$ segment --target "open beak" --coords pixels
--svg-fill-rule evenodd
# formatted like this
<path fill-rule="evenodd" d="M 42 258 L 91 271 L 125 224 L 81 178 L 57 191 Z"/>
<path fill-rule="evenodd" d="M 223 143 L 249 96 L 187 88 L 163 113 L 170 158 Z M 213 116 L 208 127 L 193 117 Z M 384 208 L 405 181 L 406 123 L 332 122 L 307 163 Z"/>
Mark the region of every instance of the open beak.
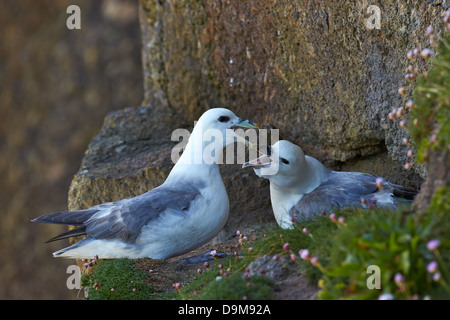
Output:
<path fill-rule="evenodd" d="M 254 168 L 264 168 L 269 167 L 272 162 L 272 160 L 269 156 L 265 155 L 262 155 L 262 156 L 258 158 L 243 164 L 242 167 L 243 168 L 251 167 Z"/>
<path fill-rule="evenodd" d="M 253 128 L 260 128 L 259 125 L 249 122 L 249 120 L 245 120 L 239 119 L 240 120 L 229 129 L 246 128 L 244 129 Z"/>

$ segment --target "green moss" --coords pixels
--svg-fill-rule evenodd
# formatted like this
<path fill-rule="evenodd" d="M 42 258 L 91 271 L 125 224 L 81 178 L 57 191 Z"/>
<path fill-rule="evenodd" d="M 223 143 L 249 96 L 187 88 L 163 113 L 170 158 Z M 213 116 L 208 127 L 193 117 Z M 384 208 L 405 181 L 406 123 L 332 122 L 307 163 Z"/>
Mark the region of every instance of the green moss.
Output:
<path fill-rule="evenodd" d="M 214 279 L 214 281 L 210 281 L 203 289 L 196 298 L 204 300 L 215 300 L 219 299 L 236 300 L 242 300 L 244 297 L 251 300 L 267 300 L 272 298 L 272 289 L 273 281 L 264 276 L 253 276 L 245 280 L 239 273 L 235 273 L 225 278 L 223 277 Z"/>
<path fill-rule="evenodd" d="M 448 34 L 442 41 L 439 47 L 437 58 L 431 60 L 432 66 L 426 77 L 422 77 L 418 82 L 414 91 L 414 107 L 411 112 L 410 123 L 410 134 L 417 146 L 417 160 L 420 162 L 426 161 L 428 155 L 433 148 L 447 149 L 450 145 L 450 37 Z"/>
<path fill-rule="evenodd" d="M 381 293 L 391 293 L 395 299 L 410 299 L 414 297 L 423 298 L 427 296 L 433 299 L 450 299 L 450 273 L 448 267 L 450 263 L 450 242 L 448 238 L 450 224 L 448 220 L 450 189 L 446 187 L 439 190 L 435 195 L 429 208 L 425 214 L 417 214 L 399 209 L 395 212 L 387 211 L 364 212 L 354 211 L 354 219 L 349 219 L 345 227 L 341 228 L 332 236 L 333 244 L 330 249 L 329 261 L 323 265 L 322 272 L 323 288 L 318 297 L 322 299 L 377 299 Z M 366 271 L 371 264 L 380 267 L 381 290 L 369 289 L 367 285 L 368 278 L 371 274 Z M 427 272 L 427 265 L 432 261 L 438 261 L 441 280 L 433 280 L 434 274 Z M 429 251 L 426 244 L 433 239 L 438 239 L 441 243 L 438 250 Z M 395 283 L 394 278 L 396 274 L 400 274 L 405 278 L 403 286 Z"/>
<path fill-rule="evenodd" d="M 395 294 L 397 298 L 409 298 L 413 294 L 427 292 L 427 282 L 425 246 L 432 226 L 432 218 L 419 223 L 414 215 L 406 215 L 400 211 L 396 212 L 382 212 L 358 217 L 348 222 L 346 228 L 342 228 L 336 235 L 329 262 L 324 272 L 325 287 L 319 296 L 324 299 L 375 299 L 383 292 Z M 367 288 L 367 268 L 372 265 L 379 266 L 381 273 L 381 290 Z M 398 288 L 393 280 L 396 273 L 403 274 L 408 284 L 408 290 L 397 293 Z"/>
<path fill-rule="evenodd" d="M 450 221 L 449 217 L 450 209 L 450 185 L 441 188 L 436 191 L 431 201 L 430 205 L 425 213 L 426 214 L 434 216 L 436 221 L 432 238 L 441 240 L 441 245 L 439 246 L 439 250 L 434 253 L 435 258 L 439 263 L 441 267 L 439 271 L 443 274 L 443 277 L 446 282 L 446 287 L 441 286 L 437 288 L 436 295 L 440 297 L 445 297 L 447 300 L 450 296 L 450 271 L 448 267 L 450 264 L 450 241 L 448 237 L 450 232 Z"/>
<path fill-rule="evenodd" d="M 145 271 L 134 268 L 134 264 L 133 260 L 127 259 L 113 259 L 111 260 L 99 260 L 92 268 L 92 273 L 82 275 L 82 286 L 88 288 L 88 299 L 97 300 L 133 300 L 154 299 L 158 292 L 146 283 L 147 276 Z"/>
<path fill-rule="evenodd" d="M 427 211 L 428 212 L 436 212 L 437 214 L 444 215 L 442 216 L 447 215 L 450 211 L 450 186 L 446 186 L 441 188 L 436 191 L 432 199 L 429 207 Z"/>

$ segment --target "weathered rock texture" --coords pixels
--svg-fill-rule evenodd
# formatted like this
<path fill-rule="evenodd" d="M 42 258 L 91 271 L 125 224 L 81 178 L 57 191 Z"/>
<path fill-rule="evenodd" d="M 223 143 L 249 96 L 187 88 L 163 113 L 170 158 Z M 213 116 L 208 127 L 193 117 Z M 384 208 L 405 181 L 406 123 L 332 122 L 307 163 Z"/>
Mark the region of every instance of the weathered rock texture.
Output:
<path fill-rule="evenodd" d="M 240 1 L 173 1 L 141 0 L 140 20 L 141 24 L 145 95 L 142 107 L 122 110 L 108 116 L 101 132 L 92 142 L 80 171 L 73 181 L 70 194 L 70 208 L 74 209 L 138 194 L 161 183 L 171 168 L 170 150 L 176 143 L 169 140 L 171 131 L 180 127 L 188 128 L 208 108 L 226 106 L 241 117 L 280 129 L 280 139 L 288 139 L 300 145 L 307 154 L 314 156 L 335 169 L 360 170 L 381 175 L 394 182 L 417 188 L 425 176 L 424 168 L 414 166 L 409 172 L 403 169 L 407 148 L 400 142 L 408 133 L 387 119 L 390 109 L 401 106 L 404 102 L 396 90 L 404 83 L 403 77 L 407 67 L 406 51 L 417 46 L 425 46 L 425 28 L 432 23 L 439 29 L 441 15 L 447 9 L 444 1 L 331 1 L 274 1 L 270 0 Z M 228 165 L 221 168 L 231 201 L 231 214 L 227 229 L 272 219 L 267 182 L 256 178 L 252 172 L 239 170 L 239 166 Z M 366 11 L 370 4 L 377 4 L 381 11 L 381 29 L 367 29 L 364 22 L 372 15 Z"/>
<path fill-rule="evenodd" d="M 209 107 L 227 106 L 242 116 L 269 123 L 280 129 L 282 137 L 297 142 L 310 154 L 326 160 L 342 162 L 362 156 L 381 153 L 388 149 L 391 158 L 402 162 L 405 158 L 400 139 L 405 134 L 387 122 L 386 115 L 390 109 L 403 103 L 396 90 L 402 83 L 407 64 L 406 51 L 424 42 L 424 29 L 444 12 L 443 1 L 416 2 L 380 1 L 381 30 L 370 30 L 365 27 L 365 20 L 371 15 L 366 12 L 369 2 L 337 1 L 150 1 L 142 0 L 141 27 L 143 34 L 143 52 L 146 95 L 144 106 L 156 100 L 190 123 Z"/>

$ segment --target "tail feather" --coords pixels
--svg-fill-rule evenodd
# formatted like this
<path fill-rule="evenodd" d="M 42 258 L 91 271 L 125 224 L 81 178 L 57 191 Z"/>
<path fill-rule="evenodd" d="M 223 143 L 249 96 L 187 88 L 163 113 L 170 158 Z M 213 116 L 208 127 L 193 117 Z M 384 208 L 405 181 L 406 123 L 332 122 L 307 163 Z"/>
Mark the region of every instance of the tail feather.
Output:
<path fill-rule="evenodd" d="M 86 221 L 94 214 L 99 210 L 85 209 L 87 210 L 71 211 L 67 211 L 59 212 L 43 215 L 30 221 L 35 222 L 43 223 L 60 224 L 80 226 Z"/>
<path fill-rule="evenodd" d="M 53 257 L 75 258 L 80 258 L 81 256 L 76 254 L 77 249 L 76 251 L 75 249 L 82 247 L 92 241 L 93 241 L 90 236 L 68 247 L 59 250 L 53 253 Z M 83 257 L 88 259 L 89 255 L 88 255 L 87 255 Z M 73 250 L 74 250 L 75 252 L 74 254 Z"/>
<path fill-rule="evenodd" d="M 405 187 L 398 185 L 393 185 L 394 188 L 393 193 L 395 197 L 404 198 L 402 199 L 412 200 L 414 199 L 418 192 L 419 191 L 415 190 Z"/>
<path fill-rule="evenodd" d="M 50 239 L 46 241 L 46 243 L 55 241 L 67 238 L 86 234 L 86 228 L 83 224 L 90 218 L 99 210 L 95 209 L 86 209 L 86 210 L 58 212 L 49 214 L 43 215 L 32 220 L 32 222 L 47 223 L 56 224 L 73 225 L 78 227 L 69 231 L 65 232 Z"/>
<path fill-rule="evenodd" d="M 46 243 L 47 243 L 68 238 L 82 235 L 86 235 L 86 228 L 85 226 L 81 226 L 81 227 L 76 228 L 68 231 L 52 238 L 46 241 Z"/>

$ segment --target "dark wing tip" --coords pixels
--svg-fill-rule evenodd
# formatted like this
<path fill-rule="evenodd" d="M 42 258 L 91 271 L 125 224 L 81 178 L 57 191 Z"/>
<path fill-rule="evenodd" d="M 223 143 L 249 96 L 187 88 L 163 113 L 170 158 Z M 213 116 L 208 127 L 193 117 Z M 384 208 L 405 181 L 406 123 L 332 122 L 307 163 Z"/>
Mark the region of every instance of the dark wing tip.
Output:
<path fill-rule="evenodd" d="M 88 210 L 70 211 L 64 211 L 42 215 L 30 221 L 34 222 L 43 223 L 60 224 L 80 226 L 86 221 L 94 214 L 99 211 L 95 209 L 86 209 Z"/>
<path fill-rule="evenodd" d="M 393 193 L 395 197 L 403 198 L 409 200 L 413 200 L 418 193 L 418 190 L 416 190 L 398 185 L 394 185 L 394 188 Z"/>
<path fill-rule="evenodd" d="M 52 238 L 44 242 L 47 243 L 53 242 L 55 241 L 65 239 L 71 237 L 79 236 L 82 235 L 86 235 L 86 228 L 85 226 L 81 226 L 81 227 L 76 228 L 68 231 Z"/>
<path fill-rule="evenodd" d="M 37 217 L 29 221 L 32 221 L 30 222 L 41 223 L 56 223 L 52 221 L 51 218 L 47 217 L 50 215 L 43 215 L 38 217 Z"/>

